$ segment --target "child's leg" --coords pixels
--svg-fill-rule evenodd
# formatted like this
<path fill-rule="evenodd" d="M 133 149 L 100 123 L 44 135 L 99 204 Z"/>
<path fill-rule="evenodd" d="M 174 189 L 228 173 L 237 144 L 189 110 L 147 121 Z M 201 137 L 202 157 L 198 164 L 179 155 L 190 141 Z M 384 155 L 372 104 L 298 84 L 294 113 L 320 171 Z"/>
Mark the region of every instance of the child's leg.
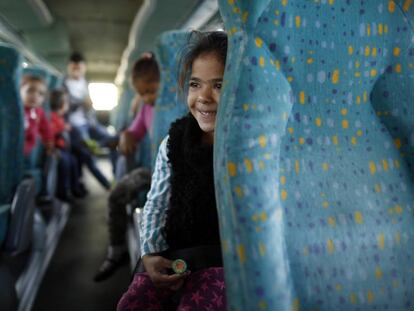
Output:
<path fill-rule="evenodd" d="M 120 154 L 117 158 L 116 165 L 115 173 L 114 175 L 115 179 L 117 182 L 121 180 L 127 173 L 127 160 L 126 156 Z"/>
<path fill-rule="evenodd" d="M 110 245 L 120 245 L 125 244 L 125 239 L 127 227 L 127 221 L 126 206 L 133 198 L 137 197 L 138 193 L 144 189 L 150 186 L 151 179 L 151 175 L 150 171 L 144 168 L 137 168 L 122 178 L 111 192 L 108 199 L 108 222 L 110 241 Z"/>
<path fill-rule="evenodd" d="M 97 166 L 95 162 L 95 159 L 91 153 L 85 148 L 80 148 L 76 151 L 79 155 L 81 162 L 85 164 L 93 175 L 104 188 L 108 190 L 110 189 L 110 183 Z"/>
<path fill-rule="evenodd" d="M 60 156 L 58 162 L 58 181 L 57 190 L 58 196 L 63 197 L 67 196 L 69 194 L 71 181 L 71 163 L 70 154 L 63 150 L 60 150 Z"/>
<path fill-rule="evenodd" d="M 135 197 L 137 197 L 138 193 L 145 188 L 150 186 L 150 171 L 143 168 L 139 168 L 126 175 L 115 185 L 110 194 L 108 200 L 108 224 L 110 243 L 105 260 L 103 262 L 94 278 L 94 280 L 98 282 L 106 279 L 112 275 L 125 261 L 128 256 L 126 244 L 126 236 L 128 216 L 126 210 L 127 204 Z"/>
<path fill-rule="evenodd" d="M 135 276 L 126 293 L 124 293 L 117 306 L 117 311 L 127 311 L 142 310 L 163 311 L 162 302 L 172 293 L 167 290 L 162 290 L 155 288 L 152 282 L 147 273 L 136 273 Z"/>
<path fill-rule="evenodd" d="M 116 146 L 118 145 L 119 137 L 120 136 L 115 135 L 111 135 L 106 128 L 102 125 L 98 123 L 94 124 L 96 125 L 90 126 L 89 132 L 91 137 L 91 138 L 97 141 L 98 141 L 101 146 L 105 146 L 110 148 L 110 152 L 109 157 L 112 165 L 113 171 L 114 175 L 115 173 L 116 165 L 116 161 L 118 154 L 116 150 Z"/>
<path fill-rule="evenodd" d="M 71 171 L 70 169 L 71 174 L 70 178 L 71 182 L 71 187 L 72 191 L 79 191 L 81 187 L 80 185 L 79 166 L 77 158 L 71 153 L 67 150 L 63 151 L 66 153 L 70 161 L 70 163 Z"/>
<path fill-rule="evenodd" d="M 222 267 L 215 267 L 201 270 L 190 274 L 184 288 L 182 297 L 179 305 L 176 311 L 187 311 L 189 310 L 194 311 L 198 310 L 221 311 L 226 311 L 226 300 L 224 278 L 224 271 Z"/>
<path fill-rule="evenodd" d="M 90 131 L 90 128 L 88 124 L 87 124 L 80 126 L 76 127 L 80 136 L 83 141 L 91 139 L 89 131 Z"/>

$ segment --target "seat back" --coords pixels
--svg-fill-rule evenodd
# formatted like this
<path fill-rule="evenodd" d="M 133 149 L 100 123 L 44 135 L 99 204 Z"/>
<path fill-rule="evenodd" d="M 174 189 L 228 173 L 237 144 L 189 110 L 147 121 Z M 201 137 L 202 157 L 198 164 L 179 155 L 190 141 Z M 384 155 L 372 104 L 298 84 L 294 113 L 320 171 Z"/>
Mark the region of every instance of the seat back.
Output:
<path fill-rule="evenodd" d="M 7 228 L 7 224 L 9 216 L 9 209 L 12 202 L 14 193 L 23 175 L 23 141 L 24 137 L 23 118 L 23 109 L 19 95 L 19 86 L 21 75 L 21 68 L 22 58 L 18 51 L 12 46 L 4 44 L 0 44 L 0 160 L 0 245 L 3 242 Z"/>
<path fill-rule="evenodd" d="M 131 115 L 131 103 L 135 95 L 135 91 L 130 88 L 129 86 L 125 86 L 122 91 L 120 96 L 118 105 L 111 111 L 110 116 L 110 122 L 117 132 L 124 130 L 129 125 L 132 120 L 134 116 Z"/>
<path fill-rule="evenodd" d="M 134 167 L 144 167 L 150 169 L 151 167 L 151 139 L 149 134 L 147 133 L 140 142 L 136 151 L 134 155 L 135 159 Z"/>
<path fill-rule="evenodd" d="M 34 213 L 35 205 L 36 187 L 34 179 L 30 178 L 26 178 L 20 182 L 16 190 L 11 206 L 11 215 L 6 238 L 4 244 L 4 250 L 10 254 L 16 255 L 25 251 L 29 248 L 32 242 L 33 234 Z"/>
<path fill-rule="evenodd" d="M 50 77 L 49 85 L 48 86 L 50 91 L 61 88 L 63 84 L 63 78 L 62 76 L 58 76 L 54 74 L 51 74 Z"/>
<path fill-rule="evenodd" d="M 188 32 L 180 31 L 169 31 L 161 34 L 157 39 L 156 50 L 157 60 L 159 64 L 161 76 L 160 82 L 160 86 L 157 99 L 154 110 L 154 118 L 152 128 L 152 138 L 151 147 L 153 164 L 154 164 L 160 143 L 166 136 L 172 122 L 184 115 L 188 110 L 184 100 L 178 96 L 178 74 L 180 55 L 188 39 Z"/>
<path fill-rule="evenodd" d="M 229 306 L 229 310 L 367 310 L 383 309 L 400 310 L 413 307 L 414 279 L 411 275 L 414 252 L 414 220 L 412 216 L 414 197 L 413 171 L 414 159 L 414 48 L 413 23 L 414 6 L 411 1 L 341 1 L 327 0 L 317 1 L 297 0 L 233 1 L 219 0 L 220 10 L 229 34 L 229 47 L 224 84 L 215 135 L 215 175 Z"/>

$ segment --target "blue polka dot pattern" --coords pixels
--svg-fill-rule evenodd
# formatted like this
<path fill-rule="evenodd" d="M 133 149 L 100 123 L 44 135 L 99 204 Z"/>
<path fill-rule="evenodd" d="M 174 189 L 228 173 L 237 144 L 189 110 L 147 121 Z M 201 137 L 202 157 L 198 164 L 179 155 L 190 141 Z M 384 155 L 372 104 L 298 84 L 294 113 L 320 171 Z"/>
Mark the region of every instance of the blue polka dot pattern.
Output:
<path fill-rule="evenodd" d="M 413 214 L 414 192 L 414 91 L 414 5 L 412 0 L 343 1 L 333 0 L 219 0 L 220 10 L 229 34 L 229 50 L 216 132 L 215 159 L 216 188 L 225 265 L 229 310 L 414 310 L 414 221 Z"/>
<path fill-rule="evenodd" d="M 187 107 L 184 100 L 178 94 L 178 70 L 180 55 L 187 41 L 188 33 L 181 31 L 169 31 L 161 34 L 157 39 L 156 50 L 157 60 L 160 67 L 161 75 L 160 86 L 154 112 L 152 150 L 152 159 L 154 164 L 160 143 L 166 136 L 172 122 L 186 113 Z"/>

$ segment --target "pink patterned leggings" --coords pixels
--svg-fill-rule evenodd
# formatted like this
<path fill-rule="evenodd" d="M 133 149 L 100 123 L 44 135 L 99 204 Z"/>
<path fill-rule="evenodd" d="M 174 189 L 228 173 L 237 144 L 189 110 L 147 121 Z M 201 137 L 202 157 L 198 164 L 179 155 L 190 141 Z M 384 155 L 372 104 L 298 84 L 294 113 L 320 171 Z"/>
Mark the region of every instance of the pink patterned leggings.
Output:
<path fill-rule="evenodd" d="M 177 311 L 195 311 L 199 310 L 212 311 L 226 311 L 226 302 L 224 278 L 224 272 L 222 267 L 215 267 L 200 270 L 189 275 L 183 287 L 180 301 L 178 306 Z M 174 293 L 169 290 L 159 289 L 155 288 L 147 273 L 136 273 L 133 281 L 130 285 L 127 292 L 123 295 L 117 306 L 117 311 L 132 311 L 136 310 L 155 311 L 159 311 L 164 310 L 162 304 Z"/>

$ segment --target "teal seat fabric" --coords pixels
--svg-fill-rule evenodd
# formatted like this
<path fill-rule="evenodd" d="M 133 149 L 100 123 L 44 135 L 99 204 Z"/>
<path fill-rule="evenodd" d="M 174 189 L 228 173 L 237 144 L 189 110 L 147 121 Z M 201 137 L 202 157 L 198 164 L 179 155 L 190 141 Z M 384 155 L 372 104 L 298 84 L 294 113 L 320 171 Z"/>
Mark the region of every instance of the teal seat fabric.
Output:
<path fill-rule="evenodd" d="M 251 1 L 245 0 L 219 0 L 220 11 L 229 34 L 229 49 L 215 136 L 215 174 L 229 310 L 414 310 L 414 89 L 414 3 L 409 0 L 394 1 L 276 0 Z"/>
<path fill-rule="evenodd" d="M 131 103 L 135 95 L 135 91 L 128 86 L 124 86 L 124 87 L 121 93 L 118 105 L 111 111 L 110 116 L 110 122 L 117 132 L 119 132 L 127 128 L 133 119 L 131 112 Z"/>
<path fill-rule="evenodd" d="M 139 145 L 135 153 L 135 166 L 138 167 L 144 167 L 150 169 L 151 167 L 151 139 L 148 133 L 147 133 L 143 138 L 139 144 Z"/>
<path fill-rule="evenodd" d="M 154 112 L 152 143 L 152 160 L 155 164 L 155 159 L 161 142 L 166 136 L 172 122 L 184 115 L 188 110 L 184 99 L 178 95 L 178 73 L 180 57 L 187 42 L 189 37 L 188 32 L 180 31 L 169 31 L 161 34 L 157 39 L 156 50 L 157 60 L 159 64 L 161 76 L 157 100 L 155 105 Z"/>
<path fill-rule="evenodd" d="M 21 75 L 21 68 L 22 58 L 18 51 L 12 46 L 4 44 L 0 44 L 0 160 L 0 245 L 4 238 L 7 227 L 7 220 L 9 215 L 9 211 L 7 207 L 11 204 L 15 190 L 23 175 L 23 141 L 24 137 L 23 118 L 23 110 L 19 95 L 19 86 Z"/>
<path fill-rule="evenodd" d="M 30 66 L 23 69 L 23 75 L 31 75 L 39 77 L 43 79 L 48 87 L 51 83 L 53 78 L 52 77 L 52 76 L 49 72 L 42 68 L 37 66 Z"/>
<path fill-rule="evenodd" d="M 5 204 L 0 206 L 0 248 L 5 239 L 7 231 L 7 229 L 9 225 L 9 220 L 11 205 L 9 204 Z"/>
<path fill-rule="evenodd" d="M 36 145 L 33 149 L 30 154 L 24 157 L 24 173 L 26 177 L 32 177 L 35 183 L 36 194 L 40 194 L 42 187 L 43 174 L 44 174 L 43 170 L 45 154 L 45 149 L 40 139 L 37 139 Z"/>
<path fill-rule="evenodd" d="M 61 88 L 63 84 L 63 80 L 62 76 L 58 76 L 54 74 L 51 74 L 50 77 L 50 79 L 48 87 L 50 91 Z"/>

